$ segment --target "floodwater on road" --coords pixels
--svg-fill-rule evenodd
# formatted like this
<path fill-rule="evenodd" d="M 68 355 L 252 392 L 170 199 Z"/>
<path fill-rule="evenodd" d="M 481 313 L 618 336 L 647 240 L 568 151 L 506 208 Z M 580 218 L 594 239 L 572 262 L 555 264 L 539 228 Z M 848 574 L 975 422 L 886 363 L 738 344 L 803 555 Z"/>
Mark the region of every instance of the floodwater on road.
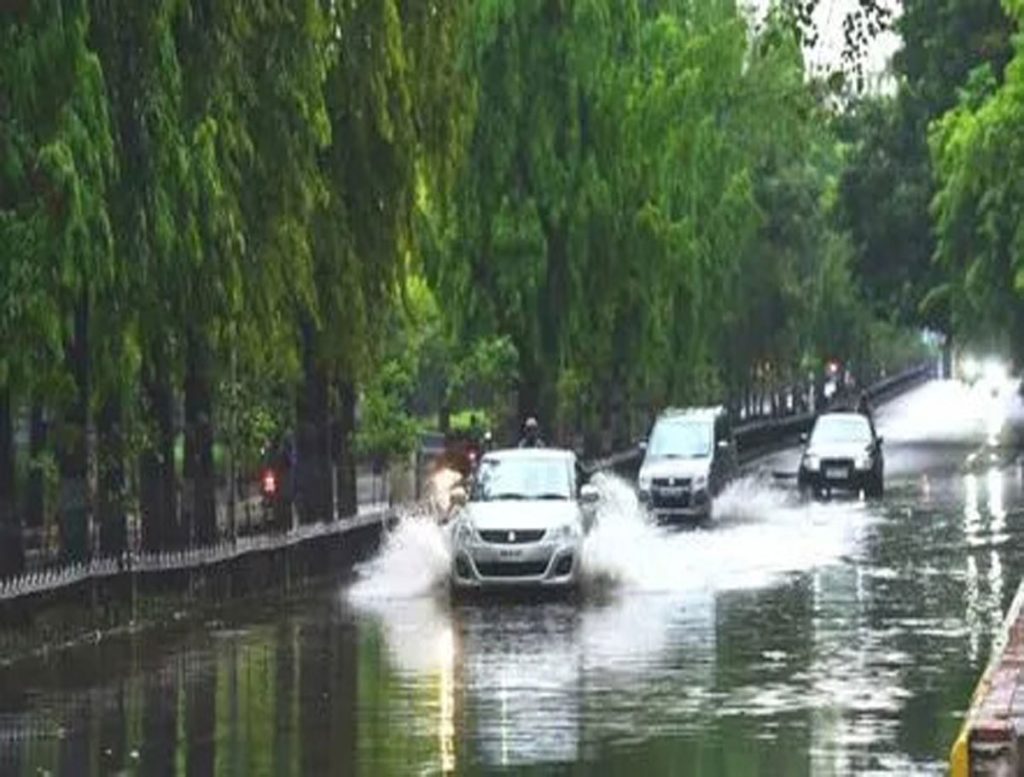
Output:
<path fill-rule="evenodd" d="M 885 500 L 801 503 L 793 492 L 794 451 L 767 458 L 723 496 L 708 528 L 672 531 L 647 524 L 626 482 L 602 477 L 600 520 L 584 551 L 585 584 L 573 599 L 449 601 L 444 583 L 449 557 L 443 531 L 424 518 L 401 523 L 352 584 L 239 605 L 218 622 L 178 624 L 59 653 L 0 670 L 0 774 L 404 774 L 509 771 L 701 775 L 943 774 L 945 759 L 1006 608 L 1024 571 L 1024 503 L 1015 432 L 1021 425 L 1021 406 L 1010 392 L 997 397 L 950 382 L 932 382 L 904 396 L 878 413 L 889 475 Z"/>

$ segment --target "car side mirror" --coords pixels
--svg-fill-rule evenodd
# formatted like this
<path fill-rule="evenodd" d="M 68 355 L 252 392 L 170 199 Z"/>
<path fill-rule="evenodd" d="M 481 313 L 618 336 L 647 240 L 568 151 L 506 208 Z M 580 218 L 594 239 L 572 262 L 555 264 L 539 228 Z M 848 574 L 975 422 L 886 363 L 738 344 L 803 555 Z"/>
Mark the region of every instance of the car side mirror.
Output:
<path fill-rule="evenodd" d="M 648 444 L 646 439 L 637 441 L 637 448 L 641 453 L 645 453 L 647 449 Z"/>
<path fill-rule="evenodd" d="M 585 506 L 593 506 L 598 502 L 600 495 L 596 487 L 590 484 L 586 484 L 581 487 L 580 494 L 580 503 Z"/>
<path fill-rule="evenodd" d="M 449 493 L 449 500 L 451 507 L 462 507 L 466 505 L 468 500 L 467 492 L 463 486 L 454 486 Z"/>
<path fill-rule="evenodd" d="M 806 444 L 807 443 L 809 439 L 809 435 L 805 432 L 806 433 L 801 433 L 799 439 L 802 444 Z"/>
<path fill-rule="evenodd" d="M 884 442 L 884 437 L 880 436 L 877 439 L 877 443 L 879 447 L 883 446 Z"/>

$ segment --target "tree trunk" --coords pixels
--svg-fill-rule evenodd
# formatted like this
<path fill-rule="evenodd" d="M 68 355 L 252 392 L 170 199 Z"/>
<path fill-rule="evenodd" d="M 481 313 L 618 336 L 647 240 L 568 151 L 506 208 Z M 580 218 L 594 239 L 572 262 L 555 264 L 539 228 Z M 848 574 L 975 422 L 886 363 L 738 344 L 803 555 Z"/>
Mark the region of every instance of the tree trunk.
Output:
<path fill-rule="evenodd" d="M 45 479 L 41 461 L 47 442 L 47 428 L 43 405 L 37 397 L 32 403 L 30 414 L 29 465 L 27 479 L 26 507 L 25 514 L 27 526 L 33 529 L 42 529 L 45 518 Z"/>
<path fill-rule="evenodd" d="M 98 458 L 99 472 L 97 502 L 97 511 L 100 524 L 100 549 L 103 556 L 119 557 L 127 548 L 127 529 L 125 503 L 125 481 L 123 419 L 123 402 L 120 394 L 118 389 L 105 400 L 99 414 L 98 423 Z"/>
<path fill-rule="evenodd" d="M 547 442 L 554 445 L 557 441 L 551 438 L 558 427 L 559 400 L 557 386 L 561 365 L 565 312 L 569 306 L 570 282 L 568 231 L 564 224 L 548 225 L 545 231 L 547 246 L 547 261 L 546 276 L 541 290 L 540 361 L 538 373 L 539 411 L 548 430 Z"/>
<path fill-rule="evenodd" d="M 142 546 L 149 551 L 163 550 L 172 547 L 178 540 L 178 518 L 176 478 L 174 456 L 174 430 L 173 395 L 165 350 L 157 345 L 143 368 L 144 415 L 150 423 L 151 437 L 140 458 L 140 509 L 142 521 Z"/>
<path fill-rule="evenodd" d="M 217 535 L 216 502 L 216 481 L 213 456 L 213 427 L 212 412 L 211 355 L 209 345 L 201 333 L 192 333 L 189 338 L 186 359 L 185 398 L 185 437 L 183 522 L 186 541 L 200 545 L 212 543 Z"/>
<path fill-rule="evenodd" d="M 65 349 L 66 366 L 73 379 L 73 395 L 65 408 L 57 448 L 58 469 L 60 477 L 59 518 L 60 552 L 64 562 L 81 562 L 89 558 L 89 504 L 88 481 L 89 466 L 88 449 L 88 406 L 90 386 L 88 335 L 88 302 L 83 298 L 75 309 L 73 334 Z"/>
<path fill-rule="evenodd" d="M 297 404 L 298 433 L 297 438 L 297 498 L 300 523 L 308 523 L 333 519 L 333 493 L 331 471 L 329 393 L 327 372 L 316 353 L 316 335 L 311 324 L 307 323 L 303 325 L 303 382 L 299 389 Z"/>
<path fill-rule="evenodd" d="M 10 387 L 1 387 L 0 392 L 0 580 L 16 575 L 22 571 L 24 566 L 24 545 L 16 499 L 15 447 L 14 434 L 14 409 Z"/>
<path fill-rule="evenodd" d="M 336 434 L 333 446 L 337 470 L 338 508 L 339 515 L 343 517 L 354 516 L 358 511 L 358 488 L 355 452 L 354 448 L 356 392 L 353 382 L 345 380 L 341 382 L 338 391 L 338 400 L 339 416 L 335 425 Z"/>

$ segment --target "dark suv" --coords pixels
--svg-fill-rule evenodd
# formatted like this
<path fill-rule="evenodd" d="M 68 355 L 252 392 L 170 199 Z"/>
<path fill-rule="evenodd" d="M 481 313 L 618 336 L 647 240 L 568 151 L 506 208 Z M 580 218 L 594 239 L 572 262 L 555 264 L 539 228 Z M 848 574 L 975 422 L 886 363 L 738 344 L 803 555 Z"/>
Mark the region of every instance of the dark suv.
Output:
<path fill-rule="evenodd" d="M 818 495 L 840 490 L 858 492 L 863 490 L 868 497 L 882 497 L 884 490 L 884 462 L 882 450 L 883 439 L 877 435 L 870 417 L 859 413 L 843 412 L 824 414 L 818 418 L 801 457 L 798 478 L 799 487 L 804 493 L 812 491 Z"/>

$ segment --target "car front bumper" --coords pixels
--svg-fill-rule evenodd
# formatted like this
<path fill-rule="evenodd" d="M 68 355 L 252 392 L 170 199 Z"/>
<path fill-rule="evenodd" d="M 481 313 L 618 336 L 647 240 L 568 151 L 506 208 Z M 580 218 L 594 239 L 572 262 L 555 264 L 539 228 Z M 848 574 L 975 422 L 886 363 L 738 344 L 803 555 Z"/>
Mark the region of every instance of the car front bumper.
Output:
<path fill-rule="evenodd" d="M 504 588 L 525 587 L 571 587 L 578 582 L 582 544 L 579 538 L 555 541 L 543 541 L 520 545 L 489 543 L 481 541 L 459 543 L 454 549 L 450 578 L 453 586 L 460 589 Z"/>
<path fill-rule="evenodd" d="M 835 490 L 856 492 L 869 489 L 875 478 L 873 470 L 862 470 L 852 469 L 843 477 L 827 477 L 824 472 L 801 469 L 798 475 L 798 483 L 801 488 L 811 489 L 817 492 Z"/>
<path fill-rule="evenodd" d="M 698 491 L 688 493 L 684 499 L 668 500 L 663 499 L 655 492 L 640 490 L 639 499 L 651 515 L 660 522 L 669 522 L 710 518 L 712 507 L 712 499 L 710 494 L 705 488 Z"/>

